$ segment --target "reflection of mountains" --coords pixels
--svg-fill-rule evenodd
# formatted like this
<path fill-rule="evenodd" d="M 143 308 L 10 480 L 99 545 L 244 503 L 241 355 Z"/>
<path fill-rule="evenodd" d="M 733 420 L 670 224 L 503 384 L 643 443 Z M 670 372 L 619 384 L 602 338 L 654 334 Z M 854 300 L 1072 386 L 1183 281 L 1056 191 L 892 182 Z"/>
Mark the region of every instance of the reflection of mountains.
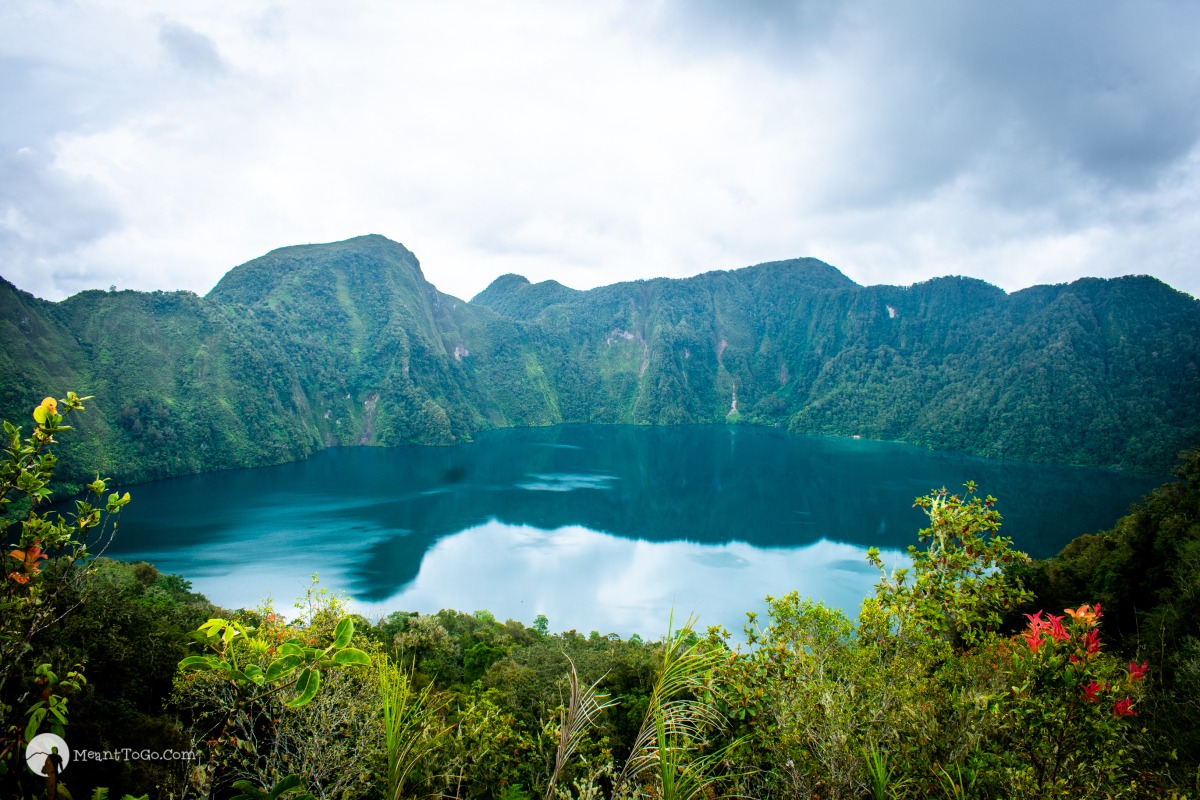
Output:
<path fill-rule="evenodd" d="M 713 544 L 739 540 L 761 547 L 799 547 L 823 538 L 863 545 L 902 548 L 913 542 L 924 518 L 911 502 L 937 485 L 959 486 L 969 478 L 1000 499 L 1007 532 L 1020 547 L 1038 556 L 1050 555 L 1075 536 L 1111 525 L 1133 499 L 1152 484 L 1132 486 L 1131 476 L 1094 470 L 995 462 L 886 443 L 799 438 L 768 429 L 713 427 L 656 428 L 568 426 L 491 432 L 471 446 L 435 450 L 341 451 L 308 462 L 329 471 L 323 489 L 388 496 L 387 487 L 402 487 L 403 497 L 330 510 L 330 514 L 390 532 L 369 545 L 364 562 L 356 568 L 356 595 L 366 600 L 386 599 L 417 576 L 423 556 L 441 538 L 492 520 L 547 529 L 576 525 L 632 539 L 655 541 L 683 540 Z M 356 462 L 365 455 L 373 462 L 367 477 L 337 468 L 342 459 Z M 1072 505 L 1070 518 L 1058 510 L 1063 496 L 1088 497 L 1089 502 Z"/>

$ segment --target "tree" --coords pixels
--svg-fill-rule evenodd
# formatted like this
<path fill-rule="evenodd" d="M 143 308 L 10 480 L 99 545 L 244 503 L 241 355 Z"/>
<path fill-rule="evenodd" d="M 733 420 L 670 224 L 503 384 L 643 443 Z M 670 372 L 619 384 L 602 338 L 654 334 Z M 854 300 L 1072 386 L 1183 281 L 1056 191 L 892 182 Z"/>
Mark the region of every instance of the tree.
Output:
<path fill-rule="evenodd" d="M 85 585 L 96 567 L 85 559 L 103 552 L 111 540 L 120 511 L 130 500 L 129 494 L 109 494 L 106 500 L 107 482 L 98 477 L 85 488 L 99 506 L 77 499 L 73 515 L 43 509 L 52 501 L 50 484 L 57 462 L 52 447 L 58 443 L 54 436 L 72 429 L 62 423 L 67 414 L 84 411 L 83 402 L 92 399 L 69 392 L 64 400 L 47 397 L 33 410 L 34 427 L 31 436 L 22 439 L 21 430 L 6 420 L 3 424 L 8 445 L 0 462 L 0 541 L 5 552 L 0 588 L 0 775 L 25 772 L 21 763 L 24 744 L 45 728 L 60 736 L 67 722 L 67 697 L 83 685 L 82 665 L 58 665 L 43 661 L 39 640 L 51 636 L 56 625 L 83 602 Z M 69 593 L 80 599 L 65 608 L 57 600 Z"/>
<path fill-rule="evenodd" d="M 1030 562 L 1027 555 L 1011 548 L 1012 538 L 999 535 L 1001 516 L 995 508 L 996 497 L 977 495 L 974 482 L 966 483 L 966 496 L 951 495 L 944 487 L 914 501 L 929 517 L 930 525 L 917 533 L 921 548 L 913 545 L 907 549 L 913 566 L 886 573 L 877 548 L 868 549 L 868 559 L 882 574 L 874 597 L 864 602 L 863 617 L 893 628 L 902 636 L 929 636 L 957 649 L 979 643 L 982 638 L 998 629 L 1006 614 L 1027 602 L 1032 596 L 1006 567 Z"/>

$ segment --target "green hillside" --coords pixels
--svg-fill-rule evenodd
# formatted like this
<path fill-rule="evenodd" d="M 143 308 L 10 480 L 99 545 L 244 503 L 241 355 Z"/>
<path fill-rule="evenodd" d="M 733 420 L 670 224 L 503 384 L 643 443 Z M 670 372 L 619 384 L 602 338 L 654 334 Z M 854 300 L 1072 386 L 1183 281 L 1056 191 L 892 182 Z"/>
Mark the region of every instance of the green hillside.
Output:
<path fill-rule="evenodd" d="M 834 268 L 812 258 L 778 262 L 680 280 L 658 279 L 577 291 L 552 281 L 534 284 L 515 274 L 501 277 L 469 303 L 436 291 L 409 250 L 378 235 L 334 243 L 283 248 L 232 269 L 209 294 L 86 291 L 59 303 L 44 302 L 6 283 L 0 284 L 0 416 L 23 420 L 44 394 L 70 386 L 97 397 L 98 410 L 64 452 L 75 483 L 99 471 L 132 481 L 301 458 L 325 446 L 363 444 L 454 443 L 484 428 L 576 421 L 653 424 L 745 422 L 788 426 L 794 431 L 892 439 L 992 456 L 1161 470 L 1200 434 L 1200 303 L 1151 278 L 1092 279 L 1009 294 L 977 280 L 946 277 L 910 287 L 859 287 Z"/>
<path fill-rule="evenodd" d="M 965 278 L 941 278 L 910 287 L 858 286 L 824 263 L 808 259 L 705 274 L 691 279 L 638 281 L 578 293 L 505 275 L 472 301 L 537 326 L 556 347 L 555 362 L 575 364 L 558 389 L 576 400 L 569 417 L 594 421 L 662 424 L 735 420 L 788 426 L 796 432 L 889 439 L 1008 458 L 1163 470 L 1179 450 L 1200 438 L 1200 304 L 1152 278 L 1086 279 L 1069 285 L 1040 286 L 1009 295 L 987 283 Z"/>

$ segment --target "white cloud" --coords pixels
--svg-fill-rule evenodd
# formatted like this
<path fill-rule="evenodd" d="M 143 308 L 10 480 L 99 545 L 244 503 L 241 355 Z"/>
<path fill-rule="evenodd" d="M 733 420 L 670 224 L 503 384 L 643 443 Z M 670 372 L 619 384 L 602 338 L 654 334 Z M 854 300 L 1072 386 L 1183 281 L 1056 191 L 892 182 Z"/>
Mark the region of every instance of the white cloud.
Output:
<path fill-rule="evenodd" d="M 507 271 L 582 288 L 631 278 L 686 274 L 802 255 L 822 257 L 862 283 L 905 283 L 947 273 L 975 275 L 1010 289 L 1086 276 L 1149 272 L 1200 295 L 1189 246 L 1200 238 L 1196 137 L 1200 130 L 1195 13 L 1189 6 L 1162 3 L 1048 10 L 1027 2 L 972 13 L 874 3 L 633 4 L 489 3 L 292 3 L 267 8 L 232 2 L 161 4 L 108 1 L 81 7 L 15 1 L 0 13 L 0 87 L 14 113 L 0 127 L 0 163 L 9 163 L 23 146 L 44 154 L 43 172 L 56 180 L 23 184 L 0 219 L 1 275 L 45 297 L 59 297 L 87 286 L 208 290 L 231 266 L 280 246 L 380 233 L 403 242 L 421 258 L 427 277 L 442 290 L 467 298 Z M 45 285 L 45 253 L 54 253 L 56 284 Z"/>

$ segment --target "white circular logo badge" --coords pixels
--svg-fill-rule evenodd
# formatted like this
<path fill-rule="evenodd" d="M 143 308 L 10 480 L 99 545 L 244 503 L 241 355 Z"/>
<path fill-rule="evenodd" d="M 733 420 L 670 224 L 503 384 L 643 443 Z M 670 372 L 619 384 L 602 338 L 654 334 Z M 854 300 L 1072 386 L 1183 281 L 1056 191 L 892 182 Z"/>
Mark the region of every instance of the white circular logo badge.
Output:
<path fill-rule="evenodd" d="M 48 760 L 57 760 L 57 772 L 61 773 L 69 763 L 70 757 L 70 750 L 65 741 L 60 737 L 50 733 L 44 733 L 36 736 L 28 743 L 25 753 L 27 765 L 36 775 L 47 775 L 45 768 Z"/>

